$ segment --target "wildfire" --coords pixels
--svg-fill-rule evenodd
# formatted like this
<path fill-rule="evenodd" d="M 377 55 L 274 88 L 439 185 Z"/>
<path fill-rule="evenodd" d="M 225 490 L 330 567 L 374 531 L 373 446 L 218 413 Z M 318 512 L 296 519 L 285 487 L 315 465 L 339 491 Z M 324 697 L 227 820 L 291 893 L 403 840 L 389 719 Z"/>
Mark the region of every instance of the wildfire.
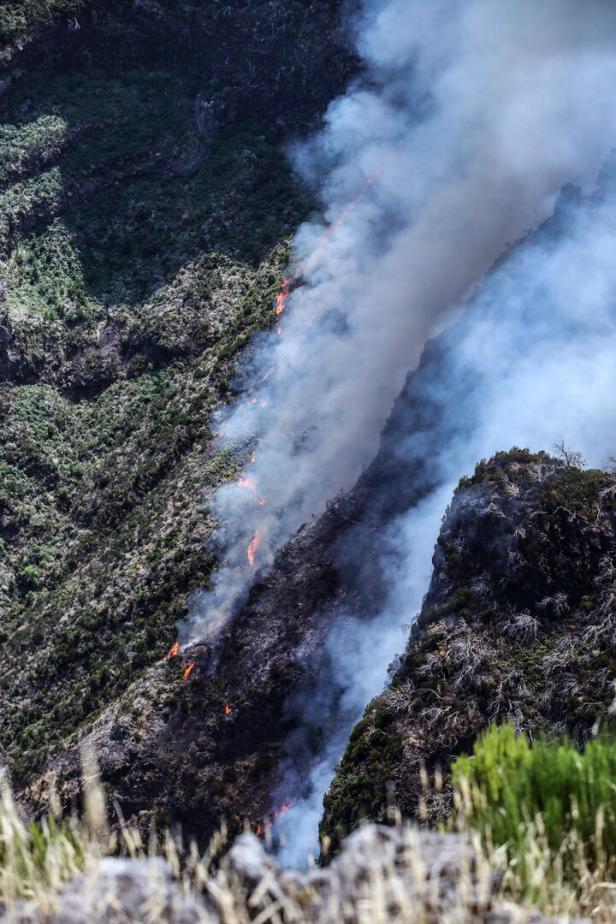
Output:
<path fill-rule="evenodd" d="M 256 490 L 256 483 L 254 479 L 249 477 L 243 476 L 245 477 L 241 477 L 237 483 L 239 487 L 254 491 Z"/>
<path fill-rule="evenodd" d="M 255 829 L 257 836 L 264 836 L 267 832 L 271 831 L 274 825 L 278 819 L 292 809 L 296 803 L 294 799 L 291 802 L 283 803 L 277 808 L 273 814 L 272 819 L 256 825 L 256 829 Z"/>
<path fill-rule="evenodd" d="M 247 549 L 247 558 L 250 565 L 254 568 L 257 553 L 262 541 L 262 537 L 259 531 L 257 531 L 254 536 Z"/>
<path fill-rule="evenodd" d="M 274 310 L 276 316 L 280 316 L 284 311 L 286 307 L 286 303 L 290 295 L 292 279 L 290 278 L 284 278 L 280 285 L 280 290 L 276 298 Z"/>
<path fill-rule="evenodd" d="M 234 709 L 232 705 L 230 704 L 225 704 L 224 708 L 224 712 L 226 716 L 230 716 L 234 714 Z"/>
<path fill-rule="evenodd" d="M 176 657 L 180 654 L 180 645 L 177 640 L 172 646 L 165 657 L 165 660 L 170 660 Z"/>
<path fill-rule="evenodd" d="M 196 661 L 191 661 L 185 669 L 183 673 L 183 677 L 184 681 L 188 680 L 195 669 L 196 665 Z"/>
<path fill-rule="evenodd" d="M 257 502 L 260 507 L 265 506 L 265 505 L 267 502 L 265 497 L 260 497 Z"/>

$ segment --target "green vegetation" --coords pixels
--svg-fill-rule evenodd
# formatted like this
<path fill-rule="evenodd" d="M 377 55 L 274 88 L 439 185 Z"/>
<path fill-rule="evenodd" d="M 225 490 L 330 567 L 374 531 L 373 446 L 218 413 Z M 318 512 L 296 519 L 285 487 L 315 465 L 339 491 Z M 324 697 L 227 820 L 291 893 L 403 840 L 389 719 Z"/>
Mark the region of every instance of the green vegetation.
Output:
<path fill-rule="evenodd" d="M 338 785 L 325 796 L 326 815 L 335 819 L 335 828 L 331 830 L 322 829 L 321 833 L 326 842 L 324 853 L 338 849 L 343 838 L 351 831 L 358 820 L 366 819 L 383 822 L 388 818 L 389 796 L 391 782 L 402 753 L 402 742 L 392 725 L 391 718 L 385 711 L 369 707 L 364 718 L 353 728 L 344 757 L 337 774 Z"/>
<path fill-rule="evenodd" d="M 193 591 L 206 585 L 216 561 L 206 545 L 215 523 L 205 508 L 208 493 L 237 470 L 238 459 L 225 451 L 208 455 L 212 410 L 226 398 L 237 355 L 253 333 L 274 323 L 272 305 L 287 258 L 289 236 L 307 212 L 305 192 L 297 186 L 271 128 L 256 121 L 232 122 L 204 140 L 195 122 L 195 102 L 202 88 L 199 76 L 180 68 L 135 68 L 111 74 L 93 69 L 26 75 L 11 90 L 11 110 L 0 136 L 0 330 L 11 332 L 7 381 L 0 385 L 0 641 L 6 662 L 0 681 L 0 744 L 19 783 L 31 778 L 49 751 L 99 713 L 167 651 Z"/>
<path fill-rule="evenodd" d="M 475 742 L 472 756 L 459 757 L 452 767 L 452 781 L 457 790 L 457 824 L 478 832 L 489 854 L 503 848 L 506 855 L 507 885 L 514 897 L 538 901 L 550 889 L 561 889 L 566 885 L 575 891 L 588 890 L 589 883 L 615 878 L 616 868 L 616 742 L 601 738 L 589 741 L 581 752 L 568 739 L 555 742 L 540 738 L 531 744 L 525 734 L 517 735 L 511 725 L 493 726 Z"/>
<path fill-rule="evenodd" d="M 73 16 L 83 9 L 89 0 L 4 0 L 0 9 L 0 45 L 6 44 L 31 33 L 37 28 L 52 21 L 56 17 L 66 17 Z"/>

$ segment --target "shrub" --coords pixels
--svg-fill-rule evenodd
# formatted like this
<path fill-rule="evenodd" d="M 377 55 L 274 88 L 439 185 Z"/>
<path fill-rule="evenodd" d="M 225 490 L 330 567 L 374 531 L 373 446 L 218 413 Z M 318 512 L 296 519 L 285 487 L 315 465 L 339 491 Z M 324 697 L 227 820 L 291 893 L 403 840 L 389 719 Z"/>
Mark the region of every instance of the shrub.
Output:
<path fill-rule="evenodd" d="M 567 738 L 557 742 L 541 739 L 531 744 L 524 734 L 517 735 L 511 724 L 499 727 L 493 726 L 475 744 L 473 755 L 458 758 L 451 771 L 456 792 L 456 824 L 478 832 L 486 848 L 492 854 L 500 852 L 514 893 L 538 901 L 542 888 L 568 885 L 577 891 L 591 880 L 595 883 L 614 877 L 616 870 L 616 742 L 605 738 L 592 739 L 581 752 Z"/>

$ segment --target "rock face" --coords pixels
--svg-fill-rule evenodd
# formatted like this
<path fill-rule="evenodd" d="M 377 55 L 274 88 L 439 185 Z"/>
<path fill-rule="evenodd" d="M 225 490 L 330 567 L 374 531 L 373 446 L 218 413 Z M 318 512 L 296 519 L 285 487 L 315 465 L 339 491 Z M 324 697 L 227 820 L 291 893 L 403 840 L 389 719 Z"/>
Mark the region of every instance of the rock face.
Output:
<path fill-rule="evenodd" d="M 171 869 L 162 861 L 104 859 L 61 892 L 48 914 L 25 905 L 16 909 L 10 920 L 34 924 L 103 924 L 117 922 L 161 921 L 179 924 L 216 924 L 234 920 L 270 919 L 301 924 L 354 924 L 361 921 L 420 920 L 429 924 L 448 921 L 488 924 L 546 924 L 550 920 L 527 909 L 500 906 L 495 896 L 494 877 L 472 847 L 458 835 L 419 831 L 414 829 L 367 826 L 353 835 L 327 870 L 291 874 L 280 871 L 254 835 L 244 834 L 236 841 L 215 875 L 205 879 L 202 893 L 191 891 L 185 894 L 173 879 Z"/>
<path fill-rule="evenodd" d="M 421 769 L 447 771 L 453 757 L 470 749 L 474 738 L 492 722 L 508 720 L 529 733 L 568 734 L 583 743 L 597 718 L 611 701 L 616 677 L 613 601 L 616 588 L 616 476 L 599 471 L 585 471 L 542 453 L 535 455 L 515 449 L 479 464 L 473 477 L 462 480 L 444 522 L 435 554 L 433 579 L 406 652 L 385 693 L 373 700 L 353 734 L 326 800 L 321 832 L 337 844 L 340 836 L 357 825 L 360 818 L 385 819 L 392 796 L 387 784 L 395 784 L 395 801 L 405 816 L 417 816 L 422 796 L 428 817 L 439 818 L 448 807 L 447 791 L 422 793 Z"/>

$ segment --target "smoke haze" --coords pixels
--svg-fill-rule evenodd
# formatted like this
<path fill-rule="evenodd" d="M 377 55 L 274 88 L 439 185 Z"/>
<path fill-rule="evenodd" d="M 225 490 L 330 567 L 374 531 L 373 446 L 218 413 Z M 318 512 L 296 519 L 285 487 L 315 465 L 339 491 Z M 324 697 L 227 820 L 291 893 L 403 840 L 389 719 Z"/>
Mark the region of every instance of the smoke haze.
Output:
<path fill-rule="evenodd" d="M 390 554 L 391 597 L 369 627 L 345 613 L 328 643 L 347 682 L 340 722 L 313 777 L 310 796 L 279 823 L 295 833 L 283 859 L 301 860 L 314 842 L 322 795 L 351 724 L 384 682 L 388 662 L 405 645 L 402 627 L 415 617 L 428 583 L 431 554 L 445 504 L 457 479 L 482 457 L 515 444 L 540 449 L 563 437 L 595 463 L 603 461 L 614 426 L 614 253 L 616 214 L 612 192 L 563 207 L 558 230 L 529 239 L 484 280 L 496 260 L 550 216 L 563 186 L 575 183 L 589 197 L 616 137 L 616 9 L 609 0 L 517 0 L 515 5 L 473 0 L 366 0 L 353 26 L 366 74 L 328 110 L 323 132 L 292 152 L 299 172 L 319 187 L 323 215 L 302 226 L 295 240 L 295 270 L 302 282 L 287 301 L 282 334 L 265 337 L 252 352 L 245 394 L 220 422 L 222 444 L 256 447 L 256 458 L 247 470 L 254 491 L 231 483 L 214 497 L 225 555 L 213 587 L 195 598 L 182 640 L 206 639 L 241 600 L 255 573 L 246 558 L 251 545 L 256 567 L 269 563 L 280 544 L 339 492 L 350 488 L 377 451 L 380 433 L 409 371 L 415 368 L 427 339 L 445 326 L 446 355 L 436 380 L 423 383 L 442 409 L 437 439 L 403 440 L 397 452 L 411 464 L 428 453 L 440 489 L 390 527 L 381 544 Z M 457 310 L 470 301 L 463 319 L 454 323 Z M 457 383 L 468 379 L 473 387 L 460 394 Z"/>
<path fill-rule="evenodd" d="M 253 576 L 245 552 L 256 535 L 255 566 L 267 563 L 279 545 L 338 492 L 349 488 L 374 454 L 382 428 L 408 371 L 416 366 L 423 344 L 450 308 L 458 306 L 506 247 L 549 216 L 562 185 L 571 181 L 590 188 L 613 140 L 616 117 L 614 38 L 616 34 L 616 9 L 606 0 L 547 0 L 539 5 L 530 0 L 504 5 L 487 0 L 383 1 L 366 3 L 355 25 L 358 48 L 366 63 L 366 76 L 329 108 L 323 133 L 294 152 L 297 167 L 306 177 L 320 180 L 323 216 L 301 227 L 294 249 L 304 284 L 290 296 L 281 336 L 266 338 L 253 355 L 251 388 L 221 423 L 220 438 L 226 445 L 258 440 L 257 457 L 249 472 L 257 491 L 230 484 L 219 491 L 213 504 L 221 519 L 225 559 L 212 590 L 196 598 L 182 640 L 203 639 L 233 608 Z M 345 218 L 323 243 L 324 228 L 344 214 Z"/>
<path fill-rule="evenodd" d="M 436 488 L 428 489 L 423 500 L 386 526 L 377 542 L 391 595 L 372 621 L 337 624 L 327 643 L 338 672 L 322 682 L 325 686 L 344 685 L 344 705 L 338 712 L 337 733 L 311 773 L 308 795 L 276 825 L 283 840 L 282 861 L 293 866 L 305 862 L 308 853 L 318 851 L 316 832 L 322 811 L 322 800 L 352 728 L 370 699 L 382 690 L 387 665 L 405 646 L 408 626 L 417 615 L 431 576 L 431 556 L 442 517 L 460 476 L 471 474 L 477 461 L 515 445 L 538 451 L 561 441 L 583 453 L 590 466 L 601 467 L 616 450 L 616 229 L 616 163 L 610 163 L 598 193 L 584 200 L 573 194 L 563 196 L 554 219 L 510 255 L 485 281 L 459 321 L 437 339 L 439 349 L 410 382 L 394 413 L 394 441 L 385 438 L 385 452 L 396 457 L 406 478 L 416 476 L 421 489 L 427 468 Z M 422 434 L 417 419 L 417 401 L 428 404 L 435 413 L 434 425 Z M 305 721 L 332 721 L 325 711 L 320 717 L 305 716 Z"/>

